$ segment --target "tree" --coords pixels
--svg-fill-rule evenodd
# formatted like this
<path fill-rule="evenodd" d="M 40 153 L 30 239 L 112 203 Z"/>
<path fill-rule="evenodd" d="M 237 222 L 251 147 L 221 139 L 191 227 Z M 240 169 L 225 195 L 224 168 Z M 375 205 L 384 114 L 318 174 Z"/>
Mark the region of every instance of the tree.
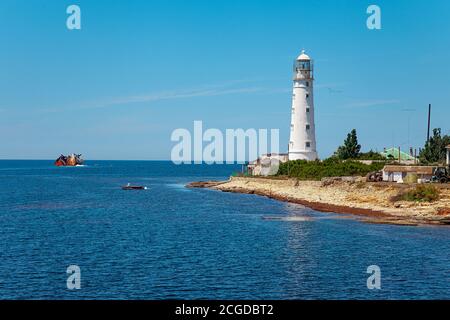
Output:
<path fill-rule="evenodd" d="M 422 163 L 437 163 L 445 161 L 446 155 L 446 151 L 445 147 L 450 144 L 450 136 L 446 135 L 441 137 L 441 128 L 437 128 L 433 130 L 433 136 L 425 143 L 425 147 L 420 151 L 419 158 Z"/>
<path fill-rule="evenodd" d="M 359 153 L 359 157 L 357 157 L 361 160 L 386 160 L 386 157 L 382 155 L 378 152 L 371 150 L 370 151 L 363 153 L 364 152 Z"/>
<path fill-rule="evenodd" d="M 342 160 L 349 159 L 354 159 L 358 158 L 361 149 L 361 145 L 358 144 L 356 129 L 353 129 L 347 136 L 346 140 L 344 141 L 344 145 L 340 146 L 335 153 L 335 156 Z"/>

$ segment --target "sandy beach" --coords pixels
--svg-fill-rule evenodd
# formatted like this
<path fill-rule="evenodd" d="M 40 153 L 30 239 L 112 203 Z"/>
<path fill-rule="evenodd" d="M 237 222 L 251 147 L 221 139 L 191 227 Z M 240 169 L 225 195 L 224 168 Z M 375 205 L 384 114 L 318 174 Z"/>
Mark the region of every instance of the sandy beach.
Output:
<path fill-rule="evenodd" d="M 405 225 L 434 224 L 445 225 L 450 223 L 450 187 L 443 185 L 436 185 L 440 191 L 440 199 L 430 203 L 425 202 L 393 201 L 392 198 L 405 188 L 412 188 L 408 185 L 389 183 L 367 183 L 364 178 L 333 178 L 322 181 L 300 181 L 293 179 L 279 179 L 244 177 L 232 177 L 227 181 L 194 182 L 187 186 L 192 187 L 209 188 L 226 192 L 234 192 L 266 196 L 277 200 L 301 204 L 318 211 L 352 214 L 367 222 L 378 223 L 387 223 Z"/>

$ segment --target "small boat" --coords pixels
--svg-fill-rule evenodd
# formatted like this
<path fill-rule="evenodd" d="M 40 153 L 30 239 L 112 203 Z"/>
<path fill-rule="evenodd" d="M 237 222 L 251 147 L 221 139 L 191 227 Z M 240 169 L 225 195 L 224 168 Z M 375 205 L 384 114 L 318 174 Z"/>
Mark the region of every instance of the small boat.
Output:
<path fill-rule="evenodd" d="M 122 186 L 122 190 L 145 190 L 146 188 L 145 186 L 131 185 L 129 183 L 125 186 Z"/>

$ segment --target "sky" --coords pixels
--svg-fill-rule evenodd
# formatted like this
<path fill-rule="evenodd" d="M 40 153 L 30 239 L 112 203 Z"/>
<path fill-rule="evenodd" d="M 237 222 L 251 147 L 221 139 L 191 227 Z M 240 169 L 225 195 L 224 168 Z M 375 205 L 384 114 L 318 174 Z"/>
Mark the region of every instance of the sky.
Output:
<path fill-rule="evenodd" d="M 280 151 L 286 151 L 289 139 L 292 86 L 292 62 L 304 48 L 315 64 L 315 113 L 318 154 L 322 159 L 330 156 L 343 141 L 350 130 L 356 128 L 362 149 L 382 151 L 384 147 L 421 148 L 426 140 L 428 103 L 432 103 L 432 128 L 440 127 L 444 133 L 450 134 L 450 1 L 380 0 L 303 1 L 207 0 L 186 1 L 42 0 L 1 0 L 0 5 L 0 159 L 54 159 L 61 153 L 82 153 L 85 159 L 117 159 L 168 160 L 175 143 L 169 140 L 174 129 L 185 128 L 192 131 L 194 120 L 202 120 L 204 128 L 280 129 Z M 81 30 L 68 30 L 66 8 L 74 3 L 81 8 Z M 373 3 L 381 8 L 381 30 L 368 30 L 366 8 Z"/>

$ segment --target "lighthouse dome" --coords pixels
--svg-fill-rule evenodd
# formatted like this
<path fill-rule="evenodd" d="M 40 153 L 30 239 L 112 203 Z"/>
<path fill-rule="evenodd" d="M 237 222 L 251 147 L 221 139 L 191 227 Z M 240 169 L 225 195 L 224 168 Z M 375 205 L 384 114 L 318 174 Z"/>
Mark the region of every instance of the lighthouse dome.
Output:
<path fill-rule="evenodd" d="M 305 50 L 302 50 L 301 54 L 297 57 L 297 60 L 311 60 L 309 56 L 305 53 Z"/>

